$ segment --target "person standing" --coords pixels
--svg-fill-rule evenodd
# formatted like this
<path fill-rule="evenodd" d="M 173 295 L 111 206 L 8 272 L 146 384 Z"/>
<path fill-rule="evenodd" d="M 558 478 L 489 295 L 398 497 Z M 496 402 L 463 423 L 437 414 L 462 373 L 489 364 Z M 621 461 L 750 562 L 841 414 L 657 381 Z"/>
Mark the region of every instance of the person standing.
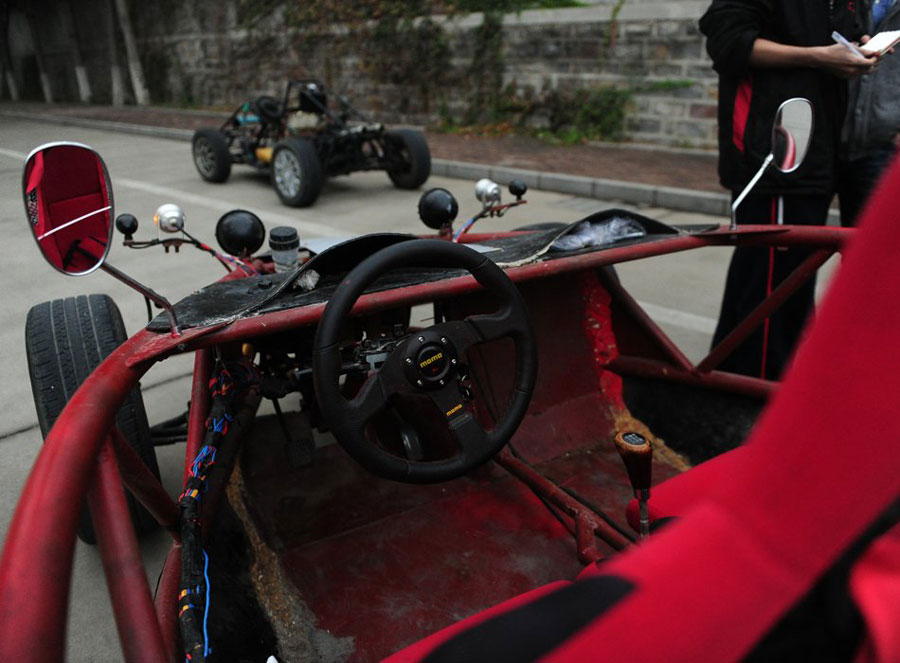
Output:
<path fill-rule="evenodd" d="M 900 58 L 890 55 L 882 59 L 877 70 L 853 80 L 849 85 L 849 103 L 841 138 L 841 156 L 838 169 L 837 187 L 842 225 L 853 226 L 882 172 L 894 157 L 900 128 Z M 872 35 L 882 31 L 900 30 L 900 3 L 896 0 L 860 0 L 867 33 Z"/>
<path fill-rule="evenodd" d="M 814 124 L 806 160 L 790 175 L 771 168 L 737 210 L 738 224 L 824 224 L 834 192 L 840 133 L 847 97 L 847 80 L 871 72 L 878 58 L 862 58 L 832 40 L 831 33 L 836 30 L 852 41 L 863 37 L 863 23 L 856 12 L 857 0 L 714 0 L 698 24 L 707 41 L 707 50 L 719 75 L 719 177 L 734 199 L 752 178 L 771 149 L 772 125 L 778 106 L 788 98 L 803 97 L 813 102 Z M 719 321 L 712 341 L 715 347 L 809 255 L 809 250 L 737 246 L 730 263 Z M 719 369 L 769 379 L 780 377 L 813 306 L 814 284 L 812 278 L 724 361 Z"/>

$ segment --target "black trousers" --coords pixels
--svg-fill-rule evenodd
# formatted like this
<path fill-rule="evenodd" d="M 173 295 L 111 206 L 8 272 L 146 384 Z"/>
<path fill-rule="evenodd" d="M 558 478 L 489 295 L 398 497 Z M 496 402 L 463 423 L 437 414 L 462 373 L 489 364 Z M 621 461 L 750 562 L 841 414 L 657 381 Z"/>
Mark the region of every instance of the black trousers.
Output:
<path fill-rule="evenodd" d="M 866 156 L 852 161 L 841 160 L 838 165 L 837 190 L 840 205 L 841 223 L 844 227 L 854 226 L 870 195 L 878 183 L 880 178 L 893 159 L 896 153 L 896 148 L 892 145 L 888 145 L 873 151 Z"/>
<path fill-rule="evenodd" d="M 712 342 L 713 348 L 722 340 L 800 264 L 811 254 L 809 249 L 786 249 L 762 247 L 736 247 L 728 271 L 719 321 Z M 815 278 L 805 284 L 735 350 L 718 368 L 750 376 L 778 380 L 814 307 Z M 813 196 L 750 194 L 736 211 L 738 224 L 776 224 L 781 217 L 785 225 L 825 225 L 831 197 Z"/>

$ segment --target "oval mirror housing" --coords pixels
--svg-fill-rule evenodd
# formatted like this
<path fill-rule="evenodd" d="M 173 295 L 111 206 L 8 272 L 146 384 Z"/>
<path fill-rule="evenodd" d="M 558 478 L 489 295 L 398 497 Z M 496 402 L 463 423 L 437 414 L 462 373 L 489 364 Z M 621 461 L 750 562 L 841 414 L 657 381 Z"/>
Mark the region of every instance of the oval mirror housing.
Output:
<path fill-rule="evenodd" d="M 56 269 L 65 274 L 78 276 L 89 273 L 99 267 L 107 256 L 111 243 L 113 228 L 113 195 L 106 166 L 98 153 L 86 146 L 78 143 L 58 142 L 37 147 L 27 158 L 23 176 L 23 195 L 28 223 L 39 248 L 46 260 Z"/>
<path fill-rule="evenodd" d="M 784 173 L 790 173 L 799 168 L 806 156 L 812 135 L 814 120 L 812 103 L 806 98 L 791 98 L 780 105 L 773 123 L 772 138 L 772 153 L 774 157 L 773 163 L 777 169 Z"/>

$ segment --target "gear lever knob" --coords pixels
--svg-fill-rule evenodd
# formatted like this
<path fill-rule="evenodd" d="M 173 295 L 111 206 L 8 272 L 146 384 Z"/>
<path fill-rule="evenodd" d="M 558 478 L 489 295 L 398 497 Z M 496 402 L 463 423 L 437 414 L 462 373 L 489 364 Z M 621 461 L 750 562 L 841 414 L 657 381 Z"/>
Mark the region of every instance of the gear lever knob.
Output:
<path fill-rule="evenodd" d="M 635 496 L 639 500 L 641 538 L 645 538 L 649 533 L 649 514 L 647 504 L 650 494 L 652 471 L 652 459 L 653 453 L 652 446 L 649 440 L 639 433 L 631 431 L 619 431 L 615 437 L 615 445 L 625 465 Z"/>

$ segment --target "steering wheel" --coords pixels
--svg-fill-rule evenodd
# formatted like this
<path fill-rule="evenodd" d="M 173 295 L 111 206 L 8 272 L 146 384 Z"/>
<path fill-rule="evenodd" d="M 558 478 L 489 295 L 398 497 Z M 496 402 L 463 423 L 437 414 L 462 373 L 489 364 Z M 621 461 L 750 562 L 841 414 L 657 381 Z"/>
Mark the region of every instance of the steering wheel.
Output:
<path fill-rule="evenodd" d="M 327 305 L 317 328 L 312 359 L 315 389 L 319 406 L 336 439 L 353 458 L 377 476 L 410 483 L 432 483 L 456 478 L 490 459 L 509 441 L 523 419 L 533 392 L 537 370 L 537 355 L 534 335 L 522 295 L 501 269 L 484 256 L 465 246 L 442 240 L 411 240 L 382 249 L 357 265 L 338 286 Z M 397 267 L 428 266 L 464 269 L 501 302 L 495 313 L 469 316 L 463 320 L 443 322 L 412 333 L 398 343 L 351 401 L 344 397 L 339 386 L 341 329 L 358 298 L 378 277 Z M 365 427 L 397 394 L 425 394 L 438 407 L 458 447 L 455 455 L 444 459 L 424 461 L 398 457 L 366 438 Z M 459 384 L 458 363 L 474 344 L 506 337 L 511 337 L 515 345 L 515 378 L 510 405 L 492 430 L 485 430 L 466 406 Z"/>

